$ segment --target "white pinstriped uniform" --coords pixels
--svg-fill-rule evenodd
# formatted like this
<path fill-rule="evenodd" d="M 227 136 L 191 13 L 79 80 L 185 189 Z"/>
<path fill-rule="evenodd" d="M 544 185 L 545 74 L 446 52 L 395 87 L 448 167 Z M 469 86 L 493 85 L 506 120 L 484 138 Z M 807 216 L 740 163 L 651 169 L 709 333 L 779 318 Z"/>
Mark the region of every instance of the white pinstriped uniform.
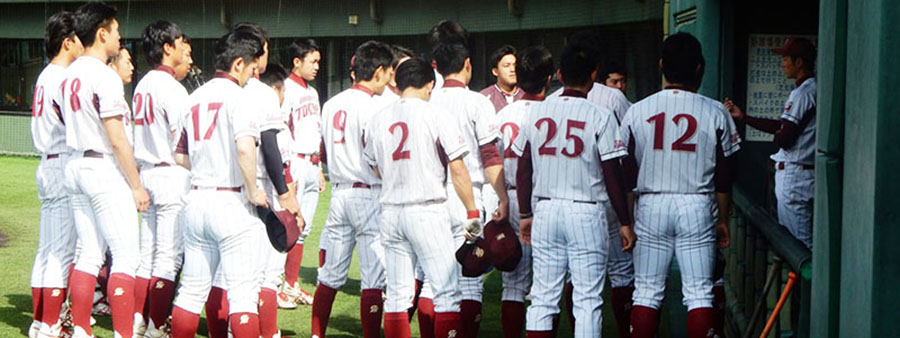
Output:
<path fill-rule="evenodd" d="M 355 246 L 359 256 L 360 282 L 361 289 L 383 289 L 385 284 L 384 251 L 379 238 L 378 216 L 382 207 L 376 202 L 381 192 L 381 180 L 363 158 L 364 130 L 378 112 L 374 110 L 377 104 L 372 92 L 358 84 L 332 97 L 323 107 L 322 121 L 325 147 L 328 158 L 329 173 L 333 188 L 331 202 L 323 233 L 326 239 L 319 247 L 325 250 L 325 261 L 318 271 L 318 282 L 336 290 L 345 284 Z"/>
<path fill-rule="evenodd" d="M 296 156 L 318 154 L 322 136 L 322 123 L 320 109 L 319 97 L 316 89 L 309 86 L 307 82 L 292 72 L 284 82 L 284 99 L 281 106 L 292 136 L 290 161 L 291 175 L 297 186 L 297 196 L 302 217 L 307 223 L 298 240 L 298 244 L 303 244 L 304 240 L 310 233 L 319 199 L 319 175 L 322 169 L 317 165 L 311 163 L 309 158 L 303 159 Z"/>
<path fill-rule="evenodd" d="M 125 99 L 121 78 L 101 60 L 88 56 L 82 56 L 75 60 L 65 71 L 64 88 L 61 105 L 66 126 L 66 143 L 73 153 L 65 168 L 66 186 L 70 199 L 80 247 L 75 268 L 95 276 L 104 262 L 107 248 L 111 251 L 113 258 L 110 274 L 123 273 L 133 277 L 139 264 L 139 233 L 137 213 L 131 191 L 113 153 L 101 119 L 131 115 Z M 103 158 L 82 157 L 83 153 L 89 150 L 103 154 Z"/>
<path fill-rule="evenodd" d="M 151 198 L 151 204 L 146 212 L 142 213 L 141 222 L 141 262 L 136 276 L 148 279 L 152 276 L 174 281 L 182 264 L 183 244 L 181 223 L 177 219 L 184 204 L 182 199 L 189 189 L 189 171 L 182 167 L 175 165 L 173 154 L 182 128 L 180 116 L 186 115 L 188 94 L 184 87 L 175 79 L 171 68 L 160 67 L 147 73 L 140 81 L 135 89 L 132 101 L 134 109 L 134 154 L 137 164 L 141 167 L 140 177 Z"/>
<path fill-rule="evenodd" d="M 379 112 L 377 118 L 372 120 L 366 130 L 365 158 L 369 164 L 378 167 L 383 176 L 384 186 L 380 201 L 383 205 L 380 221 L 382 242 L 384 246 L 387 288 L 384 312 L 404 312 L 410 307 L 415 293 L 414 277 L 416 264 L 422 267 L 428 277 L 429 285 L 434 297 L 435 312 L 459 312 L 462 298 L 459 286 L 460 268 L 454 257 L 457 246 L 451 227 L 451 221 L 445 203 L 448 197 L 445 191 L 449 179 L 446 164 L 450 160 L 459 158 L 469 153 L 466 141 L 446 111 L 435 105 L 419 99 L 405 98 Z"/>
<path fill-rule="evenodd" d="M 189 112 L 181 117 L 184 128 L 183 138 L 191 164 L 191 184 L 194 188 L 187 195 L 181 217 L 184 224 L 185 261 L 181 283 L 178 289 L 175 305 L 189 312 L 199 314 L 206 300 L 217 269 L 220 269 L 226 287 L 230 313 L 257 313 L 258 294 L 263 267 L 260 263 L 259 247 L 263 243 L 264 225 L 250 209 L 250 204 L 243 193 L 228 190 L 244 186 L 238 163 L 236 140 L 245 137 L 259 138 L 256 108 L 236 80 L 218 75 L 193 92 L 188 99 Z"/>
<path fill-rule="evenodd" d="M 722 104 L 704 96 L 680 89 L 666 89 L 633 105 L 626 115 L 622 125 L 622 134 L 625 141 L 634 143 L 634 153 L 639 169 L 636 191 L 639 197 L 635 212 L 635 231 L 638 238 L 634 252 L 635 280 L 634 304 L 658 309 L 663 298 L 667 273 L 673 252 L 678 260 L 682 276 L 684 303 L 689 310 L 712 307 L 712 277 L 715 265 L 716 245 L 715 224 L 717 212 L 713 180 L 718 146 L 725 156 L 730 156 L 739 149 L 740 140 L 731 117 Z"/>
<path fill-rule="evenodd" d="M 484 167 L 480 155 L 479 147 L 495 142 L 499 137 L 495 111 L 489 100 L 479 93 L 463 87 L 448 85 L 446 80 L 443 87 L 433 91 L 430 102 L 442 108 L 448 112 L 466 140 L 467 150 L 471 155 L 463 158 L 469 173 L 472 183 L 476 209 L 481 211 L 482 220 L 496 209 L 496 206 L 486 208 L 482 199 L 482 186 L 490 183 L 485 180 Z M 462 226 L 468 217 L 465 208 L 451 184 L 447 188 L 448 200 L 447 205 L 450 211 L 450 215 L 456 237 L 457 247 L 464 242 L 464 231 Z M 483 277 L 465 277 L 460 274 L 460 286 L 464 300 L 482 301 Z M 430 280 L 426 275 L 426 284 Z"/>
<path fill-rule="evenodd" d="M 65 189 L 64 170 L 69 151 L 65 141 L 65 127 L 62 119 L 59 95 L 64 76 L 65 68 L 51 63 L 46 66 L 39 76 L 35 85 L 31 125 L 31 129 L 34 147 L 41 153 L 41 161 L 36 172 L 36 179 L 38 195 L 41 205 L 40 234 L 30 282 L 32 288 L 66 288 L 69 268 L 74 258 L 76 234 L 72 218 L 72 211 Z"/>
<path fill-rule="evenodd" d="M 498 122 L 500 126 L 501 138 L 498 144 L 503 160 L 505 182 L 508 188 L 508 194 L 510 202 L 509 219 L 510 224 L 517 235 L 519 234 L 519 207 L 517 201 L 517 192 L 514 188 L 516 184 L 516 174 L 518 157 L 511 149 L 513 143 L 529 114 L 531 109 L 538 101 L 522 99 L 506 106 L 498 112 Z M 503 287 L 501 301 L 511 301 L 524 302 L 525 296 L 530 292 L 532 281 L 530 277 L 532 265 L 532 246 L 522 243 L 523 256 L 519 263 L 513 271 L 502 273 Z"/>
<path fill-rule="evenodd" d="M 608 270 L 607 275 L 613 288 L 630 286 L 634 280 L 634 270 L 632 252 L 622 252 L 620 229 L 620 223 L 610 203 L 606 203 L 606 213 L 609 230 Z M 627 98 L 620 90 L 603 85 L 595 82 L 587 95 L 588 101 L 613 111 L 617 120 L 620 124 L 631 105 Z M 560 88 L 549 96 L 559 97 L 564 90 Z"/>
<path fill-rule="evenodd" d="M 781 117 L 804 127 L 794 146 L 789 149 L 781 149 L 771 156 L 772 160 L 785 163 L 784 168 L 776 165 L 775 182 L 775 192 L 778 203 L 778 213 L 779 223 L 786 227 L 791 233 L 795 237 L 805 244 L 808 248 L 812 248 L 812 225 L 815 171 L 809 168 L 814 165 L 816 142 L 816 92 L 817 84 L 815 78 L 809 78 L 791 92 Z"/>
<path fill-rule="evenodd" d="M 533 270 L 532 302 L 527 311 L 526 329 L 530 331 L 550 331 L 553 327 L 553 319 L 559 312 L 559 303 L 567 270 L 572 276 L 576 337 L 600 337 L 602 300 L 601 294 L 606 273 L 608 238 L 604 203 L 608 200 L 600 162 L 625 156 L 627 152 L 620 138 L 613 113 L 582 98 L 567 96 L 549 98 L 533 107 L 512 147 L 514 153 L 520 157 L 529 147 L 533 165 L 533 195 L 537 200 L 532 230 Z M 567 178 L 561 185 L 559 177 Z"/>

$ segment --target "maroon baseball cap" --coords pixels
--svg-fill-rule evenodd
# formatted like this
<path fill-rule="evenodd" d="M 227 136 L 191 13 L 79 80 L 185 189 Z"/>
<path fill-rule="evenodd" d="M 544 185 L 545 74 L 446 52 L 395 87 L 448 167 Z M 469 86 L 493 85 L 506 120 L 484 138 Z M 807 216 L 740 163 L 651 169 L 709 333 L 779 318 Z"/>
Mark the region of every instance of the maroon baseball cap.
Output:
<path fill-rule="evenodd" d="M 276 211 L 269 208 L 257 207 L 258 215 L 265 225 L 268 238 L 273 247 L 278 251 L 284 253 L 288 252 L 296 243 L 300 234 L 299 226 L 296 218 L 287 210 Z"/>
<path fill-rule="evenodd" d="M 499 221 L 491 220 L 484 228 L 484 245 L 488 252 L 488 257 L 492 265 L 501 271 L 509 272 L 515 269 L 522 257 L 522 246 L 511 224 L 506 220 Z"/>
<path fill-rule="evenodd" d="M 456 259 L 462 266 L 462 274 L 466 277 L 478 277 L 490 270 L 491 266 L 490 261 L 488 258 L 489 255 L 484 245 L 484 240 L 480 238 L 476 238 L 474 242 L 471 243 L 467 240 L 456 252 Z"/>
<path fill-rule="evenodd" d="M 816 55 L 816 48 L 811 41 L 805 38 L 797 37 L 786 38 L 783 48 L 773 48 L 771 52 L 784 56 L 801 57 L 810 60 L 814 60 Z"/>

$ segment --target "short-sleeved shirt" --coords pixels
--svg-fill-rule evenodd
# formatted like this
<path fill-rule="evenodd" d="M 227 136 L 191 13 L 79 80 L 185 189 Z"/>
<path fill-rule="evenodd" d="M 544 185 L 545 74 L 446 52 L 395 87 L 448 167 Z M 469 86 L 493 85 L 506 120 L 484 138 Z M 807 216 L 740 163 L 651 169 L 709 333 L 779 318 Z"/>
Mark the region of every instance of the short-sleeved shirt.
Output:
<path fill-rule="evenodd" d="M 403 98 L 377 113 L 378 118 L 372 120 L 366 132 L 365 158 L 368 164 L 379 168 L 383 181 L 380 203 L 394 205 L 402 205 L 432 202 L 444 202 L 447 198 L 447 163 L 464 156 L 469 152 L 465 140 L 448 113 L 439 107 L 420 99 L 410 98 Z"/>
<path fill-rule="evenodd" d="M 513 152 L 518 156 L 522 156 L 528 145 L 533 166 L 533 196 L 541 198 L 562 199 L 578 201 L 605 202 L 608 198 L 602 172 L 601 162 L 619 158 L 628 154 L 621 139 L 613 112 L 590 102 L 584 98 L 564 94 L 560 96 L 548 98 L 544 101 L 533 105 L 512 147 Z"/>
<path fill-rule="evenodd" d="M 56 154 L 68 152 L 66 144 L 66 132 L 62 112 L 61 100 L 59 96 L 61 92 L 61 87 L 65 78 L 65 67 L 52 63 L 47 65 L 38 77 L 34 89 L 34 94 L 31 125 L 31 130 L 34 147 L 42 154 Z"/>
<path fill-rule="evenodd" d="M 287 126 L 284 117 L 280 108 L 278 96 L 274 89 L 259 80 L 254 78 L 249 79 L 244 87 L 245 94 L 250 100 L 254 109 L 259 131 L 276 130 L 276 141 L 283 161 L 288 161 L 289 150 L 290 143 L 282 144 L 282 139 L 278 136 L 282 134 L 287 134 Z M 257 178 L 263 179 L 268 177 L 262 152 L 262 147 L 259 147 L 259 151 L 257 155 Z"/>
<path fill-rule="evenodd" d="M 496 121 L 496 113 L 490 102 L 482 94 L 466 89 L 459 81 L 445 81 L 443 87 L 432 92 L 430 102 L 438 106 L 450 114 L 465 138 L 468 146 L 467 152 L 474 155 L 465 157 L 464 161 L 469 172 L 471 180 L 474 184 L 485 184 L 484 169 L 480 155 L 480 147 L 495 142 L 499 137 L 499 127 Z"/>
<path fill-rule="evenodd" d="M 786 162 L 804 165 L 814 165 L 815 160 L 816 142 L 816 107 L 817 83 L 815 78 L 808 78 L 792 91 L 786 103 L 781 119 L 787 120 L 798 125 L 802 128 L 801 132 L 795 144 L 790 149 L 779 149 L 779 151 L 771 156 L 774 161 L 781 162 Z"/>
<path fill-rule="evenodd" d="M 541 101 L 523 99 L 512 103 L 500 110 L 497 117 L 500 125 L 501 138 L 498 144 L 503 158 L 503 163 L 505 179 L 507 186 L 512 187 L 516 186 L 516 174 L 518 162 L 518 157 L 512 149 L 512 145 L 520 132 L 533 107 Z"/>
<path fill-rule="evenodd" d="M 495 84 L 483 89 L 480 93 L 490 100 L 497 113 L 506 106 L 522 98 L 526 93 L 519 88 L 515 86 L 513 93 L 509 94 L 501 90 L 497 84 Z"/>
<path fill-rule="evenodd" d="M 685 194 L 714 193 L 714 175 L 717 157 L 717 147 L 720 147 L 725 157 L 730 156 L 740 149 L 740 139 L 731 116 L 720 102 L 692 92 L 680 89 L 666 89 L 650 96 L 634 104 L 629 110 L 622 123 L 622 136 L 626 143 L 634 146 L 634 156 L 639 168 L 636 191 L 640 193 L 670 193 Z"/>
<path fill-rule="evenodd" d="M 75 151 L 85 151 L 90 150 L 109 155 L 113 154 L 111 146 L 102 122 L 103 119 L 130 115 L 130 109 L 125 101 L 122 79 L 108 66 L 102 61 L 94 57 L 88 56 L 81 56 L 72 63 L 65 71 L 65 81 L 62 99 L 63 115 L 66 127 L 66 142 L 69 148 Z"/>
<path fill-rule="evenodd" d="M 593 83 L 591 90 L 587 93 L 587 100 L 595 104 L 610 110 L 614 112 L 616 120 L 621 124 L 625 114 L 631 105 L 627 98 L 620 90 L 602 85 L 598 83 Z M 561 88 L 549 95 L 551 97 L 559 97 L 563 91 L 563 88 Z"/>
<path fill-rule="evenodd" d="M 191 164 L 191 184 L 202 188 L 229 188 L 240 187 L 244 185 L 243 177 L 239 168 L 236 141 L 244 136 L 258 139 L 258 114 L 255 110 L 251 100 L 236 79 L 222 73 L 217 73 L 214 78 L 197 89 L 189 96 L 187 113 L 180 118 L 184 127 L 182 139 L 184 144 L 178 146 L 186 148 Z"/>
<path fill-rule="evenodd" d="M 187 104 L 188 94 L 185 88 L 174 77 L 174 70 L 169 67 L 161 66 L 148 72 L 139 82 L 136 87 L 132 98 L 134 133 L 134 157 L 139 165 L 152 165 L 160 163 L 174 164 L 173 153 L 177 144 L 179 134 L 182 129 L 180 116 L 184 115 L 188 108 Z"/>
<path fill-rule="evenodd" d="M 322 132 L 319 97 L 316 89 L 312 87 L 301 77 L 296 74 L 292 73 L 284 82 L 284 98 L 282 106 L 284 116 L 288 117 L 287 123 L 293 136 L 292 148 L 294 154 L 303 154 L 307 155 L 319 153 Z"/>
<path fill-rule="evenodd" d="M 363 161 L 363 142 L 364 130 L 377 111 L 376 99 L 373 92 L 366 88 L 359 85 L 354 86 L 336 95 L 326 102 L 323 108 L 322 120 L 323 130 L 323 140 L 328 162 L 328 169 L 331 182 L 336 183 L 353 183 L 358 182 L 371 185 L 380 184 L 381 180 L 376 176 L 374 170 Z"/>

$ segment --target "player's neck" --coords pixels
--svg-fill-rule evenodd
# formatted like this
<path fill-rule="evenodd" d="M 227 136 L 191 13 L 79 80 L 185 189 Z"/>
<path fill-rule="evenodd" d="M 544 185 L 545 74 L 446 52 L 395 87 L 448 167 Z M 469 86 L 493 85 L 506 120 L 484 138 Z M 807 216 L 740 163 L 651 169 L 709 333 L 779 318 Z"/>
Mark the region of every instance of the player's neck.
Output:
<path fill-rule="evenodd" d="M 812 77 L 813 77 L 813 75 L 805 70 L 800 70 L 797 74 L 795 78 L 795 85 L 799 87 L 800 85 L 808 79 Z"/>
<path fill-rule="evenodd" d="M 682 83 L 671 83 L 665 80 L 664 85 L 664 89 L 677 89 L 696 93 L 698 89 L 698 85 L 689 85 Z"/>
<path fill-rule="evenodd" d="M 458 73 L 450 74 L 449 75 L 445 75 L 444 78 L 445 84 L 447 80 L 456 81 L 463 83 L 464 85 L 468 85 L 469 80 L 462 71 Z"/>
<path fill-rule="evenodd" d="M 371 96 L 376 92 L 375 90 L 375 86 L 374 81 L 369 80 L 371 81 L 360 81 L 355 83 L 351 88 L 353 88 L 365 92 Z"/>
<path fill-rule="evenodd" d="M 83 56 L 87 56 L 95 58 L 99 60 L 103 63 L 106 64 L 109 57 L 110 57 L 107 52 L 105 46 L 98 44 L 93 45 L 85 48 Z"/>
<path fill-rule="evenodd" d="M 590 84 L 579 86 L 574 86 L 564 85 L 564 90 L 578 91 L 586 95 L 589 92 L 593 85 L 592 83 L 588 83 Z"/>
<path fill-rule="evenodd" d="M 400 95 L 401 98 L 409 98 L 420 99 L 425 101 L 429 101 L 429 93 L 427 87 L 419 88 L 415 88 L 411 86 L 401 92 Z"/>
<path fill-rule="evenodd" d="M 67 67 L 78 57 L 73 57 L 66 52 L 68 51 L 61 51 L 61 52 L 51 59 L 50 63 L 56 65 L 63 67 Z"/>
<path fill-rule="evenodd" d="M 500 81 L 499 80 L 496 84 L 496 85 L 502 92 L 508 95 L 512 95 L 516 94 L 516 86 L 513 84 L 507 84 Z"/>

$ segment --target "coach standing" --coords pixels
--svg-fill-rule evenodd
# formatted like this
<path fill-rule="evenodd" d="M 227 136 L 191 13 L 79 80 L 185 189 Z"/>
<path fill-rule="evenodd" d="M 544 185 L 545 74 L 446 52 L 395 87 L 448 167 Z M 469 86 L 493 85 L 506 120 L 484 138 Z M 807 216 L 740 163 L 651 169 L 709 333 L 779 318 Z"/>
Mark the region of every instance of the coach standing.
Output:
<path fill-rule="evenodd" d="M 774 142 L 781 149 L 770 158 L 775 162 L 775 190 L 779 223 L 787 228 L 793 236 L 805 244 L 808 248 L 812 249 L 812 224 L 814 189 L 814 163 L 816 131 L 816 81 L 814 75 L 816 56 L 816 50 L 811 41 L 804 38 L 788 38 L 782 48 L 774 48 L 773 52 L 782 56 L 781 66 L 787 78 L 795 79 L 796 88 L 792 90 L 781 115 L 780 121 L 748 116 L 730 100 L 724 100 L 725 106 L 736 120 L 742 121 L 759 130 L 775 135 Z"/>

